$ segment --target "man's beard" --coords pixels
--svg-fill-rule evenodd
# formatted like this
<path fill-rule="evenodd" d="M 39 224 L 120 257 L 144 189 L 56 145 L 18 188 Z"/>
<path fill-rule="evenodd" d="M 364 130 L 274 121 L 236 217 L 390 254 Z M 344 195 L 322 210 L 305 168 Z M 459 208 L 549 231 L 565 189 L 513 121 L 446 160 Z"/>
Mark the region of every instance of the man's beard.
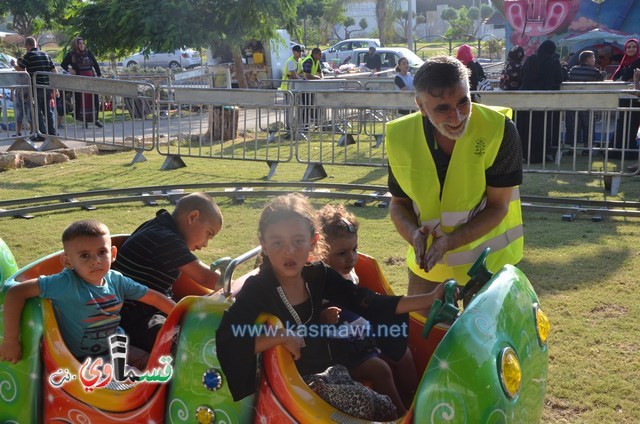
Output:
<path fill-rule="evenodd" d="M 464 117 L 462 121 L 456 122 L 444 122 L 437 124 L 433 122 L 429 116 L 429 120 L 439 133 L 448 138 L 454 140 L 461 138 L 465 133 L 468 127 L 470 120 L 471 113 L 471 109 L 469 109 L 469 114 Z"/>

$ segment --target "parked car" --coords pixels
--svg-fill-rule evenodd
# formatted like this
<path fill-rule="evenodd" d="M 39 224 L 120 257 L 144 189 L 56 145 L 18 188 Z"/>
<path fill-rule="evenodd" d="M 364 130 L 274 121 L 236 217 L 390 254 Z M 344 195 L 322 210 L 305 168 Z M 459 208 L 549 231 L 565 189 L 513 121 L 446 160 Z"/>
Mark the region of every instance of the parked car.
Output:
<path fill-rule="evenodd" d="M 393 70 L 397 65 L 399 59 L 405 57 L 408 59 L 411 71 L 414 72 L 425 62 L 412 51 L 407 48 L 399 47 L 382 47 L 376 49 L 376 53 L 380 54 L 382 66 L 381 71 Z M 368 53 L 368 48 L 361 48 L 353 51 L 353 62 L 359 67 L 364 67 L 365 61 L 365 54 Z"/>
<path fill-rule="evenodd" d="M 17 59 L 5 53 L 0 53 L 0 69 L 8 69 L 6 68 L 14 69 L 12 65 L 11 66 L 11 61 L 16 61 Z"/>
<path fill-rule="evenodd" d="M 322 60 L 330 63 L 332 59 L 339 59 L 338 65 L 351 62 L 353 63 L 353 53 L 354 49 L 363 48 L 367 49 L 372 46 L 377 48 L 381 45 L 379 39 L 362 38 L 348 39 L 341 41 L 330 47 L 323 52 Z"/>
<path fill-rule="evenodd" d="M 148 52 L 142 51 L 124 59 L 122 63 L 126 67 L 130 67 L 138 65 L 144 67 L 162 67 L 174 70 L 181 68 L 191 68 L 202 64 L 201 56 L 197 51 L 190 49 L 178 49 L 173 52 Z"/>

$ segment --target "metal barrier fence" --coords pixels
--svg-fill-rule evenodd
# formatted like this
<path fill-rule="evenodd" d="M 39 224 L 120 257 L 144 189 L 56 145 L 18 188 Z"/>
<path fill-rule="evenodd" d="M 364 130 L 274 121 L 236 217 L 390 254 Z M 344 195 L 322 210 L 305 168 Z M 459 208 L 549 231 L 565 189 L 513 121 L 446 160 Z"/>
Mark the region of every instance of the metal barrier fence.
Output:
<path fill-rule="evenodd" d="M 156 91 L 151 84 L 145 83 L 79 76 L 66 74 L 56 74 L 37 72 L 34 77 L 34 81 L 38 81 L 40 77 L 48 77 L 48 84 L 44 82 L 34 84 L 36 96 L 35 108 L 36 116 L 44 116 L 42 120 L 34 119 L 38 133 L 47 136 L 57 136 L 62 139 L 81 141 L 113 148 L 132 148 L 139 152 L 152 150 L 158 134 L 158 126 L 156 120 L 157 112 L 155 106 Z"/>
<path fill-rule="evenodd" d="M 632 90 L 606 90 L 607 85 L 601 85 L 599 90 L 570 90 L 535 92 L 520 91 L 500 92 L 480 92 L 482 103 L 510 107 L 515 111 L 514 118 L 523 143 L 524 168 L 525 172 L 564 174 L 579 174 L 600 175 L 613 178 L 611 192 L 617 192 L 621 177 L 635 175 L 638 170 L 628 166 L 638 164 L 637 130 L 640 119 L 640 109 L 637 99 L 637 92 Z"/>
<path fill-rule="evenodd" d="M 163 169 L 184 166 L 181 157 L 212 158 L 260 161 L 268 163 L 271 177 L 278 163 L 295 160 L 308 166 L 304 179 L 322 175 L 322 165 L 341 165 L 385 167 L 387 160 L 383 141 L 387 123 L 401 114 L 417 110 L 412 93 L 378 89 L 391 87 L 392 79 L 369 78 L 364 80 L 332 79 L 315 81 L 289 80 L 289 90 L 257 90 L 215 89 L 177 85 L 154 87 L 150 84 L 66 75 L 49 74 L 49 85 L 35 85 L 38 93 L 56 90 L 71 103 L 71 107 L 63 106 L 63 112 L 72 113 L 76 119 L 67 118 L 59 137 L 106 145 L 128 147 L 143 151 L 154 147 L 167 158 Z M 640 113 L 637 91 L 627 89 L 628 84 L 604 83 L 564 83 L 561 91 L 538 92 L 520 91 L 477 92 L 483 104 L 511 107 L 522 139 L 526 172 L 607 176 L 616 178 L 638 174 L 626 168 L 638 164 L 638 147 L 636 137 Z M 0 74 L 1 89 L 29 88 L 23 73 Z M 88 106 L 98 106 L 95 112 L 77 114 Z M 49 128 L 49 113 L 45 117 L 44 128 Z M 102 128 L 96 127 L 94 118 L 105 124 Z M 4 130 L 1 134 L 5 137 L 11 131 Z M 36 110 L 41 107 L 35 99 Z"/>
<path fill-rule="evenodd" d="M 31 117 L 34 116 L 31 83 L 28 73 L 24 72 L 2 72 L 0 75 L 0 86 L 1 92 L 0 105 L 1 111 L 0 134 L 0 141 L 14 141 L 30 134 L 34 130 Z"/>
<path fill-rule="evenodd" d="M 168 169 L 184 165 L 180 157 L 191 157 L 248 160 L 266 162 L 271 168 L 270 177 L 279 162 L 289 162 L 292 158 L 292 143 L 283 139 L 286 117 L 293 112 L 293 96 L 289 91 L 273 90 L 203 89 L 175 87 L 161 87 L 159 91 L 168 93 L 167 98 L 161 97 L 158 103 L 159 109 L 169 111 L 166 119 L 168 127 L 176 130 L 157 143 L 157 149 L 160 154 L 167 156 L 163 169 Z"/>

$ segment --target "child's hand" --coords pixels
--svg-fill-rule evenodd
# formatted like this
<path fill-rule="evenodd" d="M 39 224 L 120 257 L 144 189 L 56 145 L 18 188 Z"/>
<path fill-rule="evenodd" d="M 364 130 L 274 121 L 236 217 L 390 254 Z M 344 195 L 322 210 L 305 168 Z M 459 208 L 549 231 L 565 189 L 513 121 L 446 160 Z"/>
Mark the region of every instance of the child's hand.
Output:
<path fill-rule="evenodd" d="M 6 341 L 0 345 L 0 360 L 10 362 L 15 364 L 21 359 L 22 355 L 20 343 L 11 343 Z"/>
<path fill-rule="evenodd" d="M 321 311 L 320 316 L 321 322 L 325 324 L 335 324 L 339 322 L 341 309 L 338 307 L 328 307 Z"/>
<path fill-rule="evenodd" d="M 292 355 L 294 360 L 298 360 L 301 355 L 300 351 L 304 344 L 304 339 L 300 336 L 294 334 L 285 336 L 282 344 Z"/>

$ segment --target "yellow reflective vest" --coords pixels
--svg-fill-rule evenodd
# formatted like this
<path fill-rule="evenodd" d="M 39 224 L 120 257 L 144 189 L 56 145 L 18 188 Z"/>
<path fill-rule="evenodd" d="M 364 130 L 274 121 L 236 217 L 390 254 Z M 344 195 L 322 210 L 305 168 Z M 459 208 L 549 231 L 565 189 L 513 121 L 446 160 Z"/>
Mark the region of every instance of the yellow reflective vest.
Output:
<path fill-rule="evenodd" d="M 411 114 L 389 123 L 386 130 L 386 146 L 389 164 L 399 185 L 413 202 L 422 225 L 426 224 L 431 229 L 438 227 L 445 233 L 449 233 L 469 221 L 486 206 L 486 179 L 485 172 L 494 162 L 502 142 L 505 122 L 504 115 L 511 115 L 511 110 L 507 108 L 494 108 L 474 103 L 468 128 L 464 136 L 456 141 L 445 178 L 441 198 L 441 188 L 435 164 L 426 140 L 421 113 Z M 487 260 L 488 269 L 495 273 L 505 265 L 517 263 L 523 257 L 523 233 L 521 207 L 518 187 L 514 187 L 507 214 L 497 226 L 480 238 L 446 253 L 440 262 L 429 272 L 422 270 L 416 262 L 413 247 L 408 248 L 407 261 L 409 269 L 417 275 L 431 281 L 442 282 L 453 277 L 461 284 L 465 284 L 470 278 L 465 274 L 486 246 L 492 248 Z M 426 248 L 430 247 L 433 240 L 429 235 Z"/>
<path fill-rule="evenodd" d="M 319 64 L 320 66 L 320 60 L 317 61 L 313 59 L 312 55 L 310 54 L 305 57 L 305 58 L 301 60 L 301 67 L 302 69 L 302 64 L 308 60 L 309 58 L 312 62 L 312 65 L 310 74 L 313 76 L 318 74 Z"/>
<path fill-rule="evenodd" d="M 282 82 L 279 89 L 285 90 L 289 89 L 288 85 L 287 80 L 289 80 L 289 69 L 288 65 L 290 61 L 296 64 L 296 73 L 301 75 L 302 71 L 302 60 L 296 58 L 292 55 L 285 61 L 282 78 Z"/>

